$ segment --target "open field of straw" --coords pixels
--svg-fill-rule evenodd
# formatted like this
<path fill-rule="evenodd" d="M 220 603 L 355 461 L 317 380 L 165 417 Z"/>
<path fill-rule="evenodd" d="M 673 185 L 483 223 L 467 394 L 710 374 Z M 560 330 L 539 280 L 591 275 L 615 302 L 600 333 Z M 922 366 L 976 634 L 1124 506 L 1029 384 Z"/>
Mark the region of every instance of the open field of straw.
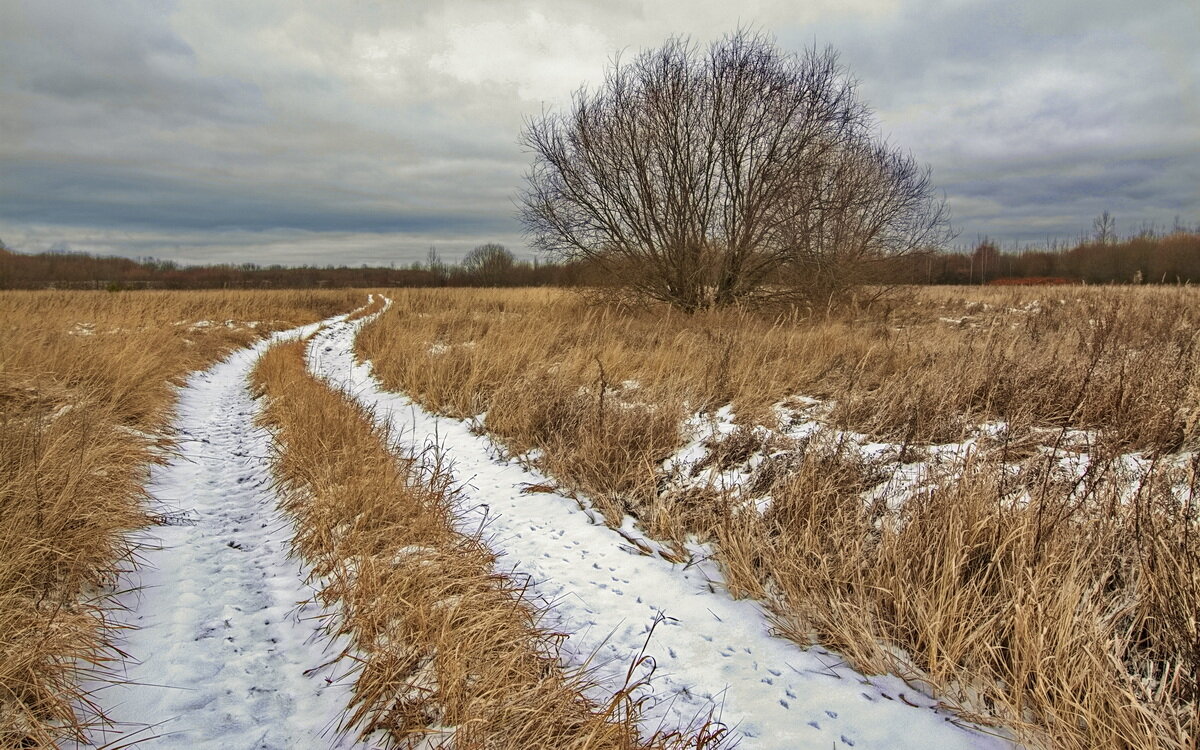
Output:
<path fill-rule="evenodd" d="M 834 647 L 865 672 L 894 672 L 922 684 L 975 720 L 1012 728 L 1027 742 L 1057 747 L 1192 747 L 1198 730 L 1200 540 L 1196 533 L 1200 411 L 1199 294 L 1192 288 L 921 289 L 875 309 L 813 318 L 733 311 L 680 315 L 667 309 L 591 306 L 558 291 L 413 291 L 394 295 L 394 305 L 359 336 L 359 351 L 387 387 L 406 392 L 432 411 L 473 419 L 509 452 L 595 504 L 615 526 L 629 513 L 657 538 L 673 541 L 682 560 L 698 541 L 719 560 L 730 593 L 765 600 L 788 638 Z"/>
<path fill-rule="evenodd" d="M 961 747 L 1194 748 L 1200 727 L 1200 332 L 1200 293 L 1188 287 L 950 287 L 907 290 L 864 309 L 674 312 L 665 307 L 598 304 L 561 289 L 242 292 L 4 292 L 0 305 L 0 746 L 232 746 L 257 736 L 263 746 L 518 748 L 918 747 L 930 726 Z M 654 617 L 617 613 L 611 633 L 585 634 L 577 623 L 609 627 L 598 602 L 634 599 Z M 764 653 L 829 665 L 798 689 Z M 183 691 L 159 698 L 157 680 Z"/>

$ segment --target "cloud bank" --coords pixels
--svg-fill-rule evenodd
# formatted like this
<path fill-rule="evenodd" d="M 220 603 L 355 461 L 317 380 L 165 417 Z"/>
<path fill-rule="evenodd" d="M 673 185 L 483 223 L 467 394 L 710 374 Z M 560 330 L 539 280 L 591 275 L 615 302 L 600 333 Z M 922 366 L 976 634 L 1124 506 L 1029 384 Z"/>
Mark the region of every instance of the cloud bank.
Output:
<path fill-rule="evenodd" d="M 61 248 L 199 262 L 402 264 L 424 258 L 430 245 L 454 259 L 481 242 L 498 241 L 526 253 L 513 203 L 530 157 L 518 146 L 523 117 L 568 103 L 573 89 L 598 82 L 610 61 L 683 33 L 702 43 L 745 25 L 770 32 L 787 48 L 833 45 L 856 78 L 885 135 L 932 167 L 964 242 L 985 234 L 1006 243 L 1075 237 L 1103 209 L 1116 214 L 1120 231 L 1200 218 L 1200 7 L 1189 3 L 941 1 L 759 2 L 460 0 L 397 3 L 203 0 L 79 2 L 68 0 L 0 0 L 0 235 L 9 246 L 28 251 Z"/>

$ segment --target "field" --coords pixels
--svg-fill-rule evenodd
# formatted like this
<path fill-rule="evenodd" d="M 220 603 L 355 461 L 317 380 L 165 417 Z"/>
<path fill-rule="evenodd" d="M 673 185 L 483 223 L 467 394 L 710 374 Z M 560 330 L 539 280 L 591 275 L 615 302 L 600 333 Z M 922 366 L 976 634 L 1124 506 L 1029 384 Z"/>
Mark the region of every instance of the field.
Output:
<path fill-rule="evenodd" d="M 366 292 L 170 293 L 4 292 L 0 358 L 1 554 L 0 745 L 30 746 L 148 740 L 152 746 L 240 746 L 264 732 L 277 745 L 448 747 L 921 747 L 939 732 L 945 746 L 1002 747 L 1010 739 L 1031 747 L 1194 747 L 1200 727 L 1200 540 L 1196 538 L 1200 427 L 1200 296 L 1190 287 L 1050 287 L 913 289 L 871 306 L 806 313 L 730 309 L 685 315 L 662 308 L 594 304 L 557 289 L 389 290 L 366 304 Z M 208 700 L 160 698 L 153 682 L 194 682 Z M 177 724 L 137 735 L 134 705 Z M 324 326 L 266 339 L 267 333 L 325 320 Z M 232 349 L 255 345 L 198 376 Z"/>
<path fill-rule="evenodd" d="M 866 672 L 893 672 L 923 683 L 974 719 L 1019 729 L 1023 737 L 1059 747 L 1185 747 L 1196 738 L 1200 551 L 1195 532 L 1200 390 L 1195 289 L 1061 288 L 920 290 L 881 309 L 808 320 L 735 311 L 683 316 L 666 310 L 593 308 L 559 292 L 408 292 L 361 335 L 358 349 L 387 387 L 408 393 L 429 409 L 477 421 L 512 454 L 534 463 L 567 489 L 589 497 L 614 525 L 630 512 L 657 538 L 674 541 L 683 560 L 689 539 L 710 543 L 732 594 L 767 600 L 783 633 L 800 642 L 831 645 Z"/>

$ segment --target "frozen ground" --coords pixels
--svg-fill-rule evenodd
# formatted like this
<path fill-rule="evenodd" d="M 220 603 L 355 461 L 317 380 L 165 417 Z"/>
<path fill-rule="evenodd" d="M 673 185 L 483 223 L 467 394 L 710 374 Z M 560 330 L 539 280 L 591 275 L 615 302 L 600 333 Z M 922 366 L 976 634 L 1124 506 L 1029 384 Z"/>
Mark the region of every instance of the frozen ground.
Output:
<path fill-rule="evenodd" d="M 134 590 L 123 596 L 131 627 L 120 646 L 130 656 L 124 685 L 101 686 L 94 697 L 120 725 L 94 737 L 97 744 L 141 739 L 152 748 L 272 749 L 348 747 L 334 732 L 348 696 L 348 685 L 333 682 L 325 638 L 318 636 L 320 610 L 297 604 L 312 596 L 300 564 L 288 556 L 291 525 L 277 513 L 269 462 L 270 436 L 253 423 L 257 407 L 248 390 L 247 376 L 269 341 L 240 351 L 209 370 L 192 376 L 179 393 L 176 430 L 180 453 L 164 466 L 154 468 L 149 488 L 154 510 L 171 518 L 170 524 L 149 529 L 142 540 L 142 566 L 125 584 Z M 309 334 L 316 325 L 289 334 Z"/>
<path fill-rule="evenodd" d="M 403 447 L 420 449 L 435 442 L 453 464 L 464 491 L 463 526 L 470 529 L 486 518 L 488 542 L 504 556 L 501 564 L 530 577 L 535 592 L 553 605 L 553 626 L 570 635 L 565 644 L 565 657 L 579 665 L 590 658 L 616 686 L 644 645 L 657 666 L 651 682 L 654 692 L 646 713 L 646 729 L 684 725 L 711 713 L 734 729 L 742 748 L 768 750 L 807 748 L 1010 748 L 1002 739 L 957 724 L 954 717 L 895 677 L 862 676 L 822 649 L 805 650 L 788 641 L 771 636 L 768 620 L 753 602 L 732 600 L 719 586 L 719 572 L 708 562 L 687 567 L 638 552 L 627 537 L 656 549 L 627 519 L 621 534 L 604 526 L 599 514 L 557 494 L 522 494 L 522 488 L 547 481 L 513 463 L 495 460 L 496 452 L 488 439 L 472 434 L 466 422 L 431 415 L 402 395 L 383 391 L 366 366 L 354 363 L 353 339 L 362 322 L 337 322 L 315 335 L 309 346 L 310 369 L 349 392 L 391 424 L 394 441 Z M 647 632 L 661 619 L 647 645 Z"/>

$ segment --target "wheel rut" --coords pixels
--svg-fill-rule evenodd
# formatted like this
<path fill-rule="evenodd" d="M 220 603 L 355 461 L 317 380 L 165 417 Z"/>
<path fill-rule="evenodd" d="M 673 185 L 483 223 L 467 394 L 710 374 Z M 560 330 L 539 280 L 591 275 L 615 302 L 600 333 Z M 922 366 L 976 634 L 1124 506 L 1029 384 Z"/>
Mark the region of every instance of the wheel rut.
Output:
<path fill-rule="evenodd" d="M 336 652 L 320 630 L 324 613 L 308 601 L 312 596 L 303 565 L 289 554 L 292 525 L 277 512 L 270 465 L 271 435 L 254 423 L 258 407 L 248 388 L 247 374 L 271 341 L 264 341 L 192 376 L 180 391 L 175 427 L 179 451 L 166 465 L 154 468 L 148 488 L 153 510 L 168 519 L 167 524 L 149 529 L 141 539 L 140 564 L 127 583 L 130 591 L 120 597 L 129 611 L 122 617 L 128 629 L 121 647 L 129 656 L 121 684 L 103 686 L 95 696 L 118 725 L 94 738 L 99 743 L 146 738 L 149 747 L 282 749 L 301 747 L 350 747 L 335 730 L 349 696 L 349 682 L 338 681 L 327 663 Z"/>

